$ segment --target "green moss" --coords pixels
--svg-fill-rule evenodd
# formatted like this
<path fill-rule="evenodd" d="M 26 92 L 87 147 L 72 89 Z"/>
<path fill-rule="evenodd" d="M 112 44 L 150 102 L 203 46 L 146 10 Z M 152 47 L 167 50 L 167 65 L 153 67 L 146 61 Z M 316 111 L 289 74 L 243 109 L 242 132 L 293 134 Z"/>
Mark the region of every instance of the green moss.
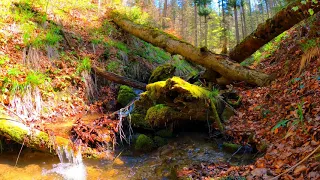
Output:
<path fill-rule="evenodd" d="M 146 114 L 147 109 L 148 109 L 154 105 L 153 101 L 149 98 L 149 96 L 147 92 L 144 92 L 140 94 L 140 96 L 139 100 L 135 102 L 135 110 L 136 110 L 143 114 Z"/>
<path fill-rule="evenodd" d="M 214 95 L 210 91 L 206 89 L 189 83 L 185 81 L 179 77 L 173 77 L 165 81 L 160 81 L 150 84 L 147 85 L 147 89 L 149 97 L 154 100 L 158 99 L 164 95 L 164 91 L 176 91 L 180 94 L 181 98 L 182 96 L 190 99 L 194 98 L 195 99 L 201 99 L 201 98 L 205 99 L 209 99 L 214 98 Z"/>
<path fill-rule="evenodd" d="M 11 122 L 3 120 L 4 121 L 0 121 L 0 126 L 1 134 L 7 134 L 10 138 L 11 139 L 19 143 L 22 143 L 24 137 L 27 137 L 28 133 L 29 132 L 25 129 L 21 128 L 12 124 L 16 122 Z"/>
<path fill-rule="evenodd" d="M 171 130 L 167 129 L 163 129 L 158 131 L 157 130 L 156 135 L 164 138 L 171 138 L 173 135 Z"/>
<path fill-rule="evenodd" d="M 148 97 L 153 101 L 157 101 L 155 100 L 159 99 L 162 94 L 162 88 L 164 88 L 165 87 L 166 81 L 158 81 L 158 82 L 150 84 L 148 84 L 146 88 L 147 90 L 148 91 L 144 94 L 148 95 Z"/>
<path fill-rule="evenodd" d="M 172 117 L 173 110 L 169 107 L 164 105 L 165 104 L 158 104 L 148 109 L 147 112 L 145 119 L 145 121 L 149 122 L 150 124 L 154 126 L 158 126 L 162 124 L 164 124 L 164 122 L 168 122 L 170 117 Z"/>
<path fill-rule="evenodd" d="M 8 138 L 16 142 L 21 144 L 25 142 L 26 146 L 40 150 L 48 150 L 48 151 L 52 149 L 56 146 L 65 146 L 69 144 L 68 140 L 57 136 L 55 141 L 51 141 L 51 140 L 48 134 L 40 131 L 32 132 L 31 135 L 28 129 L 26 129 L 26 126 L 21 124 L 17 122 L 7 121 L 3 120 L 1 121 L 0 122 L 0 135 L 3 135 Z"/>
<path fill-rule="evenodd" d="M 131 122 L 134 128 L 135 127 L 146 129 L 151 129 L 151 128 L 150 124 L 146 121 L 145 120 L 145 115 L 138 113 L 133 113 L 131 116 Z"/>
<path fill-rule="evenodd" d="M 147 152 L 152 150 L 155 146 L 154 143 L 151 138 L 143 134 L 140 134 L 137 139 L 135 145 L 135 149 L 139 151 Z"/>
<path fill-rule="evenodd" d="M 223 125 L 220 120 L 216 107 L 218 103 L 219 98 L 215 98 L 220 95 L 218 90 L 210 91 L 207 89 L 191 84 L 178 77 L 173 77 L 164 81 L 160 81 L 153 83 L 147 85 L 147 91 L 141 95 L 141 99 L 135 103 L 140 107 L 138 108 L 145 109 L 140 111 L 146 114 L 145 121 L 150 123 L 154 127 L 165 127 L 169 124 L 173 122 L 186 120 L 207 121 L 208 117 L 215 122 L 218 128 L 223 132 Z"/>
<path fill-rule="evenodd" d="M 224 142 L 222 145 L 222 146 L 224 149 L 225 150 L 231 153 L 233 153 L 237 151 L 241 146 L 242 145 L 237 144 Z"/>
<path fill-rule="evenodd" d="M 151 77 L 149 79 L 149 83 L 157 82 L 158 81 L 162 81 L 167 79 L 173 76 L 175 71 L 176 67 L 170 64 L 163 64 L 165 65 L 158 66 L 152 73 Z"/>
<path fill-rule="evenodd" d="M 130 102 L 137 96 L 134 92 L 132 88 L 128 87 L 129 86 L 122 85 L 121 87 L 120 85 L 120 90 L 118 94 L 117 101 L 123 106 L 125 106 Z"/>
<path fill-rule="evenodd" d="M 167 144 L 167 140 L 161 137 L 157 136 L 155 136 L 154 139 L 155 144 L 159 147 L 163 146 Z"/>

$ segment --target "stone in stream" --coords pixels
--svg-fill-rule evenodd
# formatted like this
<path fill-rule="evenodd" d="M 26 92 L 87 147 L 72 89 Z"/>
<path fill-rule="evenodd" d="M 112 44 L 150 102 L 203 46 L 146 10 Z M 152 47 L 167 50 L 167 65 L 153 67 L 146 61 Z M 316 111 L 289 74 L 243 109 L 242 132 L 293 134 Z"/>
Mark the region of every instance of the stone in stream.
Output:
<path fill-rule="evenodd" d="M 152 139 L 149 137 L 143 134 L 140 134 L 137 139 L 135 143 L 135 149 L 139 151 L 146 152 L 150 151 L 155 148 L 155 145 Z"/>
<path fill-rule="evenodd" d="M 120 92 L 119 90 L 117 100 L 123 107 L 125 106 L 130 102 L 137 96 L 133 89 L 127 86 L 123 85 L 121 86 L 120 87 Z"/>

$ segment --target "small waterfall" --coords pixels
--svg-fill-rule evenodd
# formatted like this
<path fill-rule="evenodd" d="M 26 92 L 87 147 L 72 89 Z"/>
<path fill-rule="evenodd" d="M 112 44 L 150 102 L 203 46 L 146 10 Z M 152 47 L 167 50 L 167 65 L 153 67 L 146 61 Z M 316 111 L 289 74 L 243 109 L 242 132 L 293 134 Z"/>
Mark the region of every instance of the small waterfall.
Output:
<path fill-rule="evenodd" d="M 82 160 L 81 152 L 79 152 L 75 154 L 73 151 L 68 149 L 64 147 L 59 147 L 57 148 L 57 152 L 60 162 L 61 163 L 53 165 L 53 169 L 49 170 L 45 170 L 44 169 L 43 174 L 49 174 L 53 173 L 61 175 L 65 180 L 86 180 L 86 168 Z"/>

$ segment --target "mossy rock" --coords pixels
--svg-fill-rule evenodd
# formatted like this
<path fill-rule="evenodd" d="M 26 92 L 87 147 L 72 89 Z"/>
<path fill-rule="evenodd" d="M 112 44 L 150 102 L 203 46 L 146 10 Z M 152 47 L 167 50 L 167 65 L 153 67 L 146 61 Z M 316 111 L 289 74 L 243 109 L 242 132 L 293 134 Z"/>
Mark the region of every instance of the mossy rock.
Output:
<path fill-rule="evenodd" d="M 150 124 L 146 121 L 145 120 L 145 115 L 143 114 L 137 113 L 133 113 L 131 116 L 131 122 L 133 127 L 147 129 L 151 129 L 151 128 Z"/>
<path fill-rule="evenodd" d="M 157 136 L 155 136 L 154 139 L 155 144 L 159 147 L 163 146 L 167 144 L 167 140 L 164 138 Z"/>
<path fill-rule="evenodd" d="M 201 121 L 214 120 L 221 131 L 223 131 L 223 126 L 220 121 L 220 118 L 217 112 L 216 104 L 218 104 L 219 98 L 215 98 L 219 95 L 219 91 L 211 91 L 202 87 L 197 86 L 189 83 L 179 77 L 173 77 L 164 81 L 160 81 L 153 83 L 147 85 L 147 91 L 141 94 L 142 99 L 138 100 L 136 104 L 143 108 L 143 105 L 146 104 L 146 107 L 144 111 L 146 114 L 145 120 L 150 123 L 154 127 L 167 127 L 171 123 L 182 121 L 178 124 L 184 125 L 183 121 L 188 121 L 192 120 Z"/>
<path fill-rule="evenodd" d="M 154 106 L 154 104 L 153 100 L 150 99 L 148 93 L 146 92 L 144 92 L 140 94 L 139 100 L 135 101 L 135 110 L 139 111 L 141 113 L 145 114 L 148 109 L 153 106 Z"/>
<path fill-rule="evenodd" d="M 161 81 L 165 80 L 174 76 L 175 71 L 176 67 L 171 64 L 163 64 L 165 65 L 161 65 L 156 68 L 152 73 L 150 78 L 149 79 L 149 83 L 158 82 L 156 81 Z"/>
<path fill-rule="evenodd" d="M 149 123 L 154 126 L 159 126 L 163 124 L 165 123 L 163 122 L 169 122 L 172 117 L 172 116 L 174 112 L 171 108 L 163 104 L 158 104 L 152 107 L 147 110 L 147 113 L 145 117 L 145 121 Z"/>
<path fill-rule="evenodd" d="M 135 143 L 135 149 L 139 151 L 147 152 L 152 150 L 155 146 L 155 145 L 152 139 L 149 137 L 143 134 L 140 134 L 137 139 Z"/>
<path fill-rule="evenodd" d="M 224 142 L 222 145 L 223 149 L 228 152 L 233 153 L 237 151 L 241 146 L 242 145 L 237 144 Z"/>
<path fill-rule="evenodd" d="M 123 106 L 125 106 L 130 102 L 137 96 L 133 90 L 133 89 L 127 86 L 123 85 L 119 87 L 121 88 L 120 89 L 118 93 L 117 101 Z"/>
<path fill-rule="evenodd" d="M 156 135 L 161 137 L 164 138 L 169 138 L 173 137 L 173 134 L 171 130 L 167 129 L 163 129 L 161 130 L 160 130 L 155 133 Z"/>

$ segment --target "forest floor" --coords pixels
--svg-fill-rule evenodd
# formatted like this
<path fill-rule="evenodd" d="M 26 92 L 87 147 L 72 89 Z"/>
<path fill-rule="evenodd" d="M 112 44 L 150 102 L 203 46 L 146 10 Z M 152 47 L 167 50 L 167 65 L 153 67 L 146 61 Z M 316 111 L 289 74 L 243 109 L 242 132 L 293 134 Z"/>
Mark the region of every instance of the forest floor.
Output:
<path fill-rule="evenodd" d="M 243 166 L 231 166 L 225 163 L 219 164 L 200 164 L 194 165 L 180 172 L 180 176 L 189 175 L 196 179 L 210 179 L 210 177 L 222 177 L 227 176 L 236 178 L 245 177 L 248 179 L 271 179 L 281 173 L 284 173 L 282 179 L 319 179 L 320 177 L 320 109 L 320 50 L 319 46 L 320 40 L 320 13 L 316 18 L 304 22 L 286 32 L 287 37 L 279 43 L 275 50 L 268 56 L 252 67 L 267 73 L 276 75 L 276 80 L 271 85 L 264 87 L 248 87 L 240 84 L 234 85 L 234 89 L 242 96 L 242 105 L 237 109 L 238 113 L 227 122 L 227 134 L 234 138 L 233 142 L 241 144 L 256 144 L 256 148 L 260 151 L 265 153 L 262 157 L 258 158 L 255 164 Z M 265 50 L 262 54 L 270 53 Z"/>

